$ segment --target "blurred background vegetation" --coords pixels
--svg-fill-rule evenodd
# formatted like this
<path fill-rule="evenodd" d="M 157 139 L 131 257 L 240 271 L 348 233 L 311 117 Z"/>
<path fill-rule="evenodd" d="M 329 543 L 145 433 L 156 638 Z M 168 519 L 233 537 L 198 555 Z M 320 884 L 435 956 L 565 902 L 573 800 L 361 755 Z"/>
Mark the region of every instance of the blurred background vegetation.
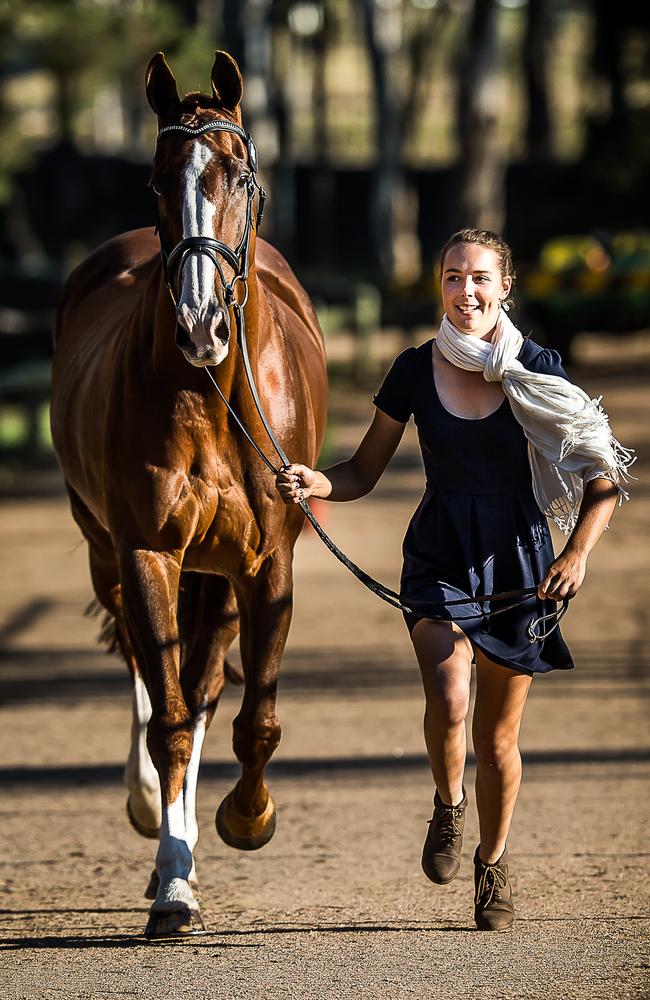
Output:
<path fill-rule="evenodd" d="M 320 307 L 326 331 L 346 324 L 357 336 L 356 372 L 362 377 L 368 331 L 389 327 L 403 329 L 405 338 L 434 323 L 438 311 L 436 256 L 448 233 L 465 224 L 498 229 L 512 242 L 518 272 L 518 321 L 521 328 L 569 353 L 578 330 L 629 331 L 647 327 L 650 310 L 650 4 L 598 0 L 0 0 L 0 451 L 16 444 L 31 456 L 42 446 L 52 312 L 61 280 L 90 249 L 119 231 L 154 224 L 153 203 L 146 186 L 155 139 L 155 120 L 144 98 L 143 70 L 154 51 L 164 50 L 183 91 L 208 88 L 214 48 L 225 48 L 237 58 L 245 79 L 244 120 L 256 139 L 270 202 L 262 234 L 284 252 Z"/>

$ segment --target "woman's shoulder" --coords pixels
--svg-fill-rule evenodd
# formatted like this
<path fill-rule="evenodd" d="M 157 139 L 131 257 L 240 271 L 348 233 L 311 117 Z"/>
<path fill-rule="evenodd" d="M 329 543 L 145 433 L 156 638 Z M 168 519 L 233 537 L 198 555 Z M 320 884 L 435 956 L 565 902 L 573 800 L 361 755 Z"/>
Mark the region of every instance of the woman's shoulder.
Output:
<path fill-rule="evenodd" d="M 411 346 L 405 349 L 396 356 L 392 362 L 389 370 L 393 373 L 407 377 L 411 377 L 418 369 L 427 363 L 431 356 L 432 346 L 434 342 L 432 338 L 418 346 Z"/>
<path fill-rule="evenodd" d="M 414 411 L 418 389 L 423 384 L 419 373 L 426 364 L 427 354 L 430 360 L 432 339 L 424 344 L 417 347 L 408 347 L 395 358 L 380 387 L 373 399 L 374 404 L 381 410 L 398 421 L 407 422 Z"/>
<path fill-rule="evenodd" d="M 403 365 L 412 364 L 423 359 L 431 354 L 432 346 L 435 338 L 431 338 L 422 344 L 417 346 L 411 346 L 402 351 L 395 359 L 393 364 L 399 363 Z"/>
<path fill-rule="evenodd" d="M 564 369 L 560 353 L 554 349 L 542 347 L 530 338 L 525 338 L 517 358 L 526 369 L 537 374 L 554 375 L 568 380 L 568 376 Z"/>

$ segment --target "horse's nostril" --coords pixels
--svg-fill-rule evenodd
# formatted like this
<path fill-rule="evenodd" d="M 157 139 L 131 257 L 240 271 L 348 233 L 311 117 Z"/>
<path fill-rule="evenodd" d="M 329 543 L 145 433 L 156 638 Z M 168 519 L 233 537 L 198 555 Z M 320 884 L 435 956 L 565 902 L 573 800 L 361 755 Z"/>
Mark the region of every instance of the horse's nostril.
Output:
<path fill-rule="evenodd" d="M 188 332 L 179 324 L 176 325 L 176 345 L 181 349 L 187 349 L 191 347 L 192 343 Z"/>

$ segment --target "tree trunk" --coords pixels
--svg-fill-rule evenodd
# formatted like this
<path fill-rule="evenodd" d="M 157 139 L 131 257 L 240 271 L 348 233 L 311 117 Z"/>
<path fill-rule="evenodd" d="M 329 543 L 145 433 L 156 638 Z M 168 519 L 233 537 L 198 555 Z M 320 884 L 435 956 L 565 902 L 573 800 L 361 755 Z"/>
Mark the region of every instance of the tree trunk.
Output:
<path fill-rule="evenodd" d="M 388 284 L 392 284 L 395 277 L 395 243 L 397 215 L 403 178 L 401 155 L 403 138 L 399 93 L 393 65 L 400 43 L 397 20 L 402 14 L 396 10 L 379 6 L 375 0 L 362 0 L 363 20 L 374 85 L 375 127 L 377 159 L 371 202 L 372 228 L 381 275 Z"/>
<path fill-rule="evenodd" d="M 523 49 L 524 64 L 528 98 L 528 115 L 526 133 L 527 156 L 529 160 L 538 162 L 550 159 L 552 155 L 552 141 L 548 91 L 548 54 L 551 41 L 552 27 L 548 0 L 529 0 Z"/>
<path fill-rule="evenodd" d="M 457 227 L 468 226 L 499 231 L 503 228 L 505 211 L 504 178 L 504 165 L 497 149 L 497 122 L 503 105 L 497 73 L 497 6 L 495 0 L 475 0 L 470 23 L 468 46 L 459 67 L 459 98 L 458 121 L 460 148 L 460 159 L 458 175 Z"/>
<path fill-rule="evenodd" d="M 248 4 L 247 0 L 223 0 L 222 13 L 222 30 L 223 46 L 236 60 L 244 77 L 246 77 L 246 66 L 245 21 Z"/>

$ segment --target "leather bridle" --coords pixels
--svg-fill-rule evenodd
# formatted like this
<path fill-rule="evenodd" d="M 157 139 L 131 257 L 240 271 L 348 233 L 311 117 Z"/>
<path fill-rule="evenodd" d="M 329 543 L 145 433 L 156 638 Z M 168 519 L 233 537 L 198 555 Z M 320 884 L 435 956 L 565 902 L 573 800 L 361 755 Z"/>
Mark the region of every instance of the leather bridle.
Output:
<path fill-rule="evenodd" d="M 258 161 L 256 148 L 250 133 L 229 120 L 215 119 L 197 128 L 176 124 L 163 127 L 158 133 L 158 139 L 164 135 L 178 132 L 196 137 L 211 131 L 225 131 L 239 136 L 247 150 L 250 173 L 247 183 L 247 204 L 244 231 L 240 242 L 234 250 L 213 237 L 197 236 L 183 238 L 167 253 L 161 244 L 161 255 L 166 284 L 175 306 L 178 297 L 174 289 L 174 276 L 177 275 L 179 286 L 184 265 L 190 254 L 198 252 L 207 255 L 215 265 L 223 286 L 226 304 L 234 311 L 238 341 L 247 381 L 254 404 L 268 437 L 282 463 L 275 467 L 252 437 L 224 394 L 207 365 L 205 370 L 224 404 L 244 435 L 268 469 L 276 476 L 291 463 L 269 422 L 259 397 L 248 354 L 244 308 L 248 297 L 248 285 L 250 240 L 253 227 L 253 205 L 255 190 L 260 193 L 255 229 L 262 223 L 266 192 L 257 179 Z M 431 613 L 431 608 L 478 607 L 478 612 L 452 618 L 459 621 L 490 618 L 533 600 L 537 592 L 537 586 L 510 591 L 437 602 L 416 602 L 429 619 L 448 621 L 451 617 Z M 387 603 L 407 614 L 413 613 L 414 609 L 404 604 L 399 594 L 374 579 L 344 554 L 324 530 L 304 498 L 298 504 L 320 538 L 337 559 L 345 565 L 361 583 Z M 526 630 L 530 643 L 544 640 L 557 628 L 568 607 L 569 599 L 565 596 L 561 607 L 551 613 L 531 619 Z M 223 272 L 218 255 L 224 258 L 235 272 L 232 281 L 228 282 Z M 537 632 L 537 628 L 550 619 L 555 619 L 554 624 L 545 631 Z M 495 603 L 502 606 L 485 611 L 481 605 Z M 242 284 L 243 292 L 241 299 L 236 298 L 237 284 Z"/>
<path fill-rule="evenodd" d="M 183 269 L 188 257 L 195 253 L 206 254 L 214 264 L 223 286 L 226 306 L 237 302 L 242 308 L 246 301 L 250 242 L 253 225 L 253 204 L 256 190 L 259 196 L 255 228 L 259 228 L 263 218 L 266 192 L 257 179 L 258 163 L 257 151 L 251 135 L 238 125 L 226 119 L 216 119 L 196 128 L 180 124 L 167 125 L 158 131 L 158 139 L 167 134 L 183 134 L 195 137 L 211 132 L 226 132 L 239 136 L 247 151 L 249 174 L 246 182 L 247 192 L 247 203 L 244 230 L 238 246 L 233 249 L 218 239 L 202 235 L 182 238 L 169 252 L 165 251 L 161 241 L 161 256 L 166 285 L 176 306 L 179 295 Z M 234 278 L 229 282 L 226 278 L 219 257 L 223 258 L 234 271 Z M 242 285 L 242 296 L 238 300 L 236 290 L 238 284 Z"/>

